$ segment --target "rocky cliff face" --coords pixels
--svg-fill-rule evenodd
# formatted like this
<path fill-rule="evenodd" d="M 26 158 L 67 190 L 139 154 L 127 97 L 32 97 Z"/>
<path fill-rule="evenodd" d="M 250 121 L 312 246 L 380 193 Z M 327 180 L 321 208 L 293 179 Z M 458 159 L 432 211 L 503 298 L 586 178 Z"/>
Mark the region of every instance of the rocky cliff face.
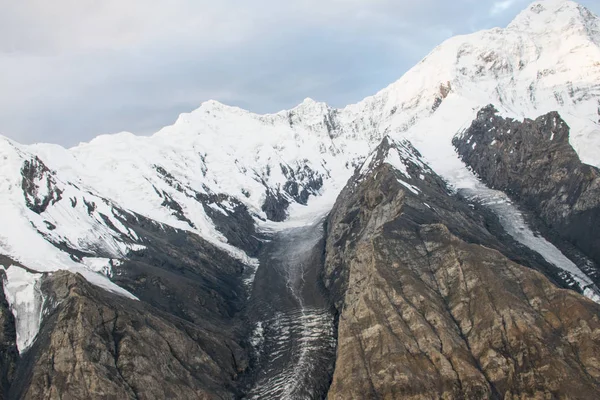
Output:
<path fill-rule="evenodd" d="M 448 193 L 439 177 L 419 164 L 418 156 L 406 148 L 399 152 L 403 169 L 384 143 L 370 164 L 350 180 L 338 199 L 327 222 L 326 266 L 323 277 L 339 312 L 338 341 L 336 367 L 329 395 L 330 399 L 377 398 L 429 399 L 438 398 L 595 398 L 600 395 L 598 360 L 600 354 L 598 305 L 573 292 L 559 289 L 540 273 L 513 262 L 497 249 L 510 253 L 506 243 L 495 239 L 482 221 Z"/>
<path fill-rule="evenodd" d="M 522 122 L 499 116 L 491 105 L 479 112 L 476 120 L 461 135 L 454 138 L 453 143 L 463 161 L 473 169 L 489 186 L 505 191 L 523 205 L 532 210 L 557 234 L 579 248 L 597 263 L 600 262 L 600 169 L 582 163 L 569 142 L 569 127 L 556 111 L 532 120 L 526 119 Z"/>
<path fill-rule="evenodd" d="M 221 332 L 228 337 L 235 328 L 234 318 L 244 305 L 247 290 L 242 281 L 242 275 L 251 268 L 196 235 L 158 224 L 140 216 L 128 220 L 128 225 L 145 242 L 145 247 L 129 254 L 128 258 L 116 263 L 112 268 L 112 278 L 114 282 L 137 296 L 140 300 L 181 319 L 206 326 L 215 325 L 212 329 L 216 332 Z M 249 236 L 253 229 L 249 232 L 245 231 L 243 225 L 238 225 L 238 231 Z"/>
<path fill-rule="evenodd" d="M 22 361 L 10 391 L 12 398 L 37 399 L 71 398 L 120 399 L 184 398 L 230 398 L 235 392 L 232 383 L 233 378 L 244 369 L 244 361 L 238 346 L 223 332 L 216 333 L 163 312 L 142 302 L 111 295 L 95 287 L 78 275 L 62 271 L 43 278 L 42 289 L 47 295 L 46 305 L 48 316 L 43 326 L 38 340 Z"/>

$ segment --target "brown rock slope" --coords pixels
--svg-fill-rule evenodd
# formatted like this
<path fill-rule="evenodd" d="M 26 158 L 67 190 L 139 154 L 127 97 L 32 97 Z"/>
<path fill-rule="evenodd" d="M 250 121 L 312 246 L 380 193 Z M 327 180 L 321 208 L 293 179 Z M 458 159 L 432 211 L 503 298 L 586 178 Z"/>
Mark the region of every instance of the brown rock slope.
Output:
<path fill-rule="evenodd" d="M 46 301 L 53 306 L 32 349 L 27 352 L 19 367 L 19 373 L 10 397 L 28 399 L 154 399 L 163 398 L 198 399 L 231 398 L 234 392 L 231 380 L 238 372 L 234 366 L 235 354 L 222 352 L 223 345 L 235 348 L 229 339 L 205 331 L 194 325 L 160 311 L 142 302 L 120 298 L 91 285 L 82 276 L 63 271 L 43 277 L 42 290 L 52 296 Z"/>
<path fill-rule="evenodd" d="M 600 306 L 574 292 L 558 288 L 539 272 L 517 264 L 492 247 L 502 248 L 483 227 L 475 231 L 478 221 L 457 205 L 439 203 L 436 199 L 451 198 L 434 173 L 419 166 L 418 157 L 408 145 L 399 150 L 409 173 L 403 173 L 383 162 L 387 153 L 397 147 L 384 142 L 370 166 L 350 180 L 338 199 L 327 222 L 326 268 L 322 276 L 339 312 L 337 361 L 328 399 L 551 399 L 600 399 Z"/>

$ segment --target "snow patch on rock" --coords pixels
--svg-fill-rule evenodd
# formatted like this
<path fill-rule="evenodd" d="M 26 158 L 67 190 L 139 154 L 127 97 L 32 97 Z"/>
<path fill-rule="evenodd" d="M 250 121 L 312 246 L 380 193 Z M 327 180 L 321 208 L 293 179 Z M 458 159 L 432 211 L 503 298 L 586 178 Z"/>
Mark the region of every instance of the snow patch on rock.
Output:
<path fill-rule="evenodd" d="M 12 313 L 15 318 L 17 346 L 19 352 L 23 353 L 32 345 L 38 333 L 41 324 L 44 299 L 39 286 L 41 278 L 44 274 L 33 273 L 23 268 L 13 265 L 5 269 L 6 279 L 4 283 L 4 293 L 10 307 Z M 0 268 L 4 269 L 1 265 Z"/>

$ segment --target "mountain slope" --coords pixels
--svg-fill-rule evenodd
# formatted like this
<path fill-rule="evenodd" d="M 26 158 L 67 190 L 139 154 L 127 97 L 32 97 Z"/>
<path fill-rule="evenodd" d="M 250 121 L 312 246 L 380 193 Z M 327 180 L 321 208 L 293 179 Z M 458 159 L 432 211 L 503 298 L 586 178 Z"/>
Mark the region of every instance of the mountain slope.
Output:
<path fill-rule="evenodd" d="M 449 398 L 453 399 L 552 398 L 596 398 L 600 393 L 598 363 L 600 344 L 597 340 L 600 306 L 572 292 L 558 289 L 541 274 L 510 261 L 505 255 L 518 251 L 511 242 L 503 242 L 494 237 L 491 223 L 483 220 L 457 196 L 452 196 L 438 176 L 419 162 L 419 155 L 406 146 L 384 141 L 367 167 L 355 175 L 341 193 L 327 221 L 325 284 L 331 291 L 339 314 L 338 341 L 336 367 L 328 399 L 383 398 L 414 399 Z"/>
<path fill-rule="evenodd" d="M 456 125 L 442 127 L 454 131 L 474 119 L 473 108 L 477 109 L 492 103 L 503 113 L 517 118 L 536 117 L 551 111 L 558 111 L 574 131 L 571 141 L 583 162 L 598 166 L 600 162 L 595 151 L 600 144 L 600 140 L 597 134 L 599 121 L 598 106 L 600 67 L 600 23 L 597 17 L 575 2 L 560 0 L 534 2 L 505 29 L 497 28 L 468 35 L 453 37 L 439 46 L 400 79 L 379 93 L 341 111 L 342 119 L 361 125 L 359 131 L 345 130 L 349 136 L 363 135 L 372 125 L 377 133 L 370 133 L 380 139 L 385 134 L 401 134 L 414 140 L 420 136 L 427 136 L 428 141 L 444 133 L 427 132 L 418 125 L 435 113 L 442 113 Z"/>

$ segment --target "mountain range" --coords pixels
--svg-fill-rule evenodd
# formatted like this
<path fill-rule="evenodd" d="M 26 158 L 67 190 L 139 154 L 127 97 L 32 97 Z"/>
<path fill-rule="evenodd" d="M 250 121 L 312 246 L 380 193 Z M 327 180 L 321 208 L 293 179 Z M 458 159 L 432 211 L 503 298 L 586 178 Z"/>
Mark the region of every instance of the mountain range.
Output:
<path fill-rule="evenodd" d="M 262 116 L 210 100 L 149 137 L 125 132 L 102 136 L 69 149 L 50 144 L 23 145 L 0 136 L 0 377 L 0 398 L 56 399 L 99 398 L 288 398 L 373 399 L 600 398 L 600 19 L 584 7 L 568 0 L 541 0 L 530 5 L 507 26 L 448 39 L 393 84 L 358 103 L 337 109 L 308 98 L 293 109 Z"/>

